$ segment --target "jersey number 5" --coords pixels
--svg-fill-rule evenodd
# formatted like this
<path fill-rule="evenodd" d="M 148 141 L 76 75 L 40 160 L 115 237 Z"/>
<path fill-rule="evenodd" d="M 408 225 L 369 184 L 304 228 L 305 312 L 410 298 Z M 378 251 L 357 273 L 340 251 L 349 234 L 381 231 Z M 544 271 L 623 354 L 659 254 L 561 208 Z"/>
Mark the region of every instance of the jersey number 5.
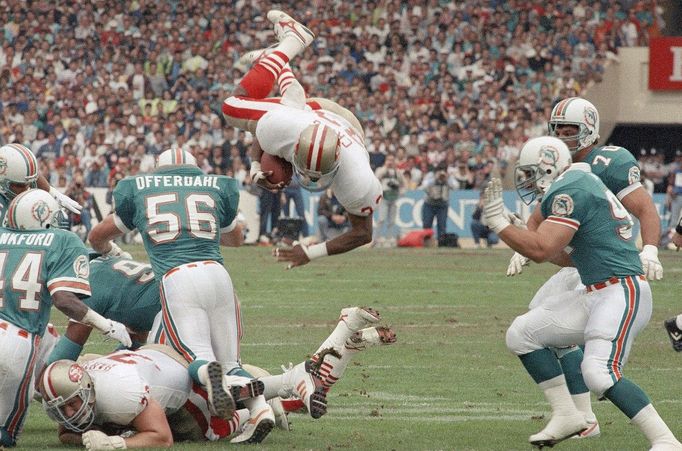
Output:
<path fill-rule="evenodd" d="M 19 300 L 19 306 L 20 310 L 38 311 L 40 307 L 42 284 L 40 279 L 43 254 L 41 253 L 30 252 L 25 254 L 11 277 L 11 285 L 12 289 L 23 293 Z M 4 307 L 4 302 L 3 291 L 5 282 L 4 275 L 6 274 L 5 267 L 8 253 L 3 251 L 0 255 L 0 308 Z"/>
<path fill-rule="evenodd" d="M 626 224 L 616 228 L 617 233 L 622 240 L 629 240 L 632 236 L 632 228 L 634 224 L 629 213 L 615 195 L 611 191 L 607 190 L 605 193 L 610 205 L 612 216 L 618 220 L 625 220 Z"/>
<path fill-rule="evenodd" d="M 215 239 L 217 231 L 216 218 L 212 212 L 215 208 L 215 200 L 207 194 L 191 194 L 186 197 L 184 203 L 186 218 L 181 218 L 177 212 L 161 212 L 160 210 L 164 205 L 178 204 L 178 197 L 177 192 L 150 196 L 145 199 L 146 213 L 149 226 L 147 231 L 150 238 L 156 245 L 172 241 L 178 238 L 183 224 L 193 237 L 211 240 Z"/>

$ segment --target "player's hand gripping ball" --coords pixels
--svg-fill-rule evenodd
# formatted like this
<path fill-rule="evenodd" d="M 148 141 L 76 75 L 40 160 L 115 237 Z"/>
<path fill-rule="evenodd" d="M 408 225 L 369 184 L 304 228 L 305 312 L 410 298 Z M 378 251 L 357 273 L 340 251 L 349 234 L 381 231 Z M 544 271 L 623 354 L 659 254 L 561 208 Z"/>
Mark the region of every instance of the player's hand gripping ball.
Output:
<path fill-rule="evenodd" d="M 267 179 L 270 183 L 275 184 L 282 183 L 284 187 L 289 184 L 293 175 L 293 168 L 291 163 L 279 157 L 271 155 L 267 153 L 263 153 L 261 159 L 261 170 L 265 173 L 271 172 Z"/>

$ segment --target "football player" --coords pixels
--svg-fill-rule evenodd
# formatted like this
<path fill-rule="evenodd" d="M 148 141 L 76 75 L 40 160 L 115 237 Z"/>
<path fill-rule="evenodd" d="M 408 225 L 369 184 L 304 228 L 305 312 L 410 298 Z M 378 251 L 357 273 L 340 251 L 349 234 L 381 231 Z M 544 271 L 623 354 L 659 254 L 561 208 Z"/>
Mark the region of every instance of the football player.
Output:
<path fill-rule="evenodd" d="M 669 337 L 674 350 L 678 352 L 682 352 L 682 314 L 680 314 L 675 317 L 669 319 L 664 322 L 664 326 Z M 682 248 L 682 213 L 678 219 L 672 239 L 672 243 L 676 246 L 678 251 L 681 246 Z"/>
<path fill-rule="evenodd" d="M 507 347 L 519 356 L 524 367 L 543 391 L 552 409 L 551 419 L 542 431 L 529 437 L 530 443 L 538 447 L 551 446 L 590 427 L 584 415 L 577 407 L 571 397 L 562 368 L 550 347 L 560 348 L 576 344 L 585 344 L 585 350 L 581 368 L 585 383 L 590 391 L 613 402 L 646 436 L 654 450 L 682 448 L 640 387 L 622 375 L 622 371 L 635 338 L 649 321 L 652 309 L 652 296 L 632 234 L 633 220 L 618 198 L 591 170 L 592 165 L 585 162 L 571 164 L 570 151 L 563 141 L 553 136 L 531 139 L 522 147 L 516 171 L 518 183 L 528 192 L 543 197 L 538 209 L 541 221 L 534 230 L 512 227 L 504 212 L 500 179 L 493 179 L 486 189 L 484 197 L 484 214 L 492 230 L 515 251 L 537 262 L 570 260 L 575 266 L 585 289 L 573 291 L 570 299 L 560 295 L 545 299 L 542 308 L 535 308 L 516 318 L 506 337 Z M 563 251 L 569 248 L 570 257 Z"/>
<path fill-rule="evenodd" d="M 243 78 L 233 93 L 223 104 L 223 112 L 229 124 L 249 130 L 256 136 L 251 149 L 251 175 L 254 182 L 267 189 L 281 189 L 284 185 L 270 183 L 259 165 L 263 151 L 282 158 L 293 165 L 295 176 L 303 188 L 312 191 L 321 191 L 330 187 L 348 214 L 351 227 L 349 231 L 331 240 L 308 246 L 295 242 L 293 246 L 274 249 L 273 253 L 277 260 L 289 262 L 288 268 L 304 265 L 317 258 L 347 252 L 372 241 L 372 215 L 382 198 L 382 186 L 370 167 L 368 154 L 364 145 L 364 135 L 357 119 L 347 110 L 327 100 L 321 99 L 306 102 L 305 92 L 287 64 L 312 43 L 314 36 L 312 32 L 283 12 L 271 9 L 266 16 L 273 24 L 279 43 L 274 47 L 246 55 L 246 59 L 255 59 L 255 64 Z M 266 98 L 274 86 L 276 80 L 282 98 Z"/>
<path fill-rule="evenodd" d="M 242 230 L 236 220 L 239 197 L 237 182 L 231 177 L 204 174 L 196 165 L 196 160 L 191 154 L 180 149 L 168 149 L 159 156 L 155 173 L 125 178 L 120 181 L 113 192 L 114 211 L 91 231 L 90 240 L 94 250 L 104 255 L 116 255 L 121 251 L 111 240 L 136 228 L 140 232 L 160 289 L 163 332 L 172 348 L 187 360 L 192 378 L 207 389 L 214 415 L 231 419 L 236 402 L 243 400 L 254 418 L 261 420 L 245 440 L 263 439 L 275 424 L 272 411 L 261 394 L 263 384 L 249 382 L 250 375 L 240 367 L 239 344 L 241 333 L 240 309 L 230 277 L 223 264 L 219 245 L 238 246 L 243 242 Z"/>
<path fill-rule="evenodd" d="M 156 316 L 161 309 L 158 284 L 152 271 L 151 265 L 120 257 L 104 257 L 100 256 L 90 261 L 90 281 L 92 289 L 92 295 L 82 301 L 99 314 L 125 324 L 133 337 L 133 348 L 137 348 L 146 342 L 147 337 Z M 75 321 L 69 321 L 66 331 L 59 339 L 54 349 L 49 355 L 46 364 L 62 359 L 77 360 L 92 330 L 89 326 Z"/>
<path fill-rule="evenodd" d="M 131 345 L 130 337 L 122 324 L 105 318 L 88 308 L 79 298 L 90 295 L 88 255 L 81 240 L 74 234 L 58 227 L 62 213 L 56 200 L 44 191 L 34 189 L 22 192 L 14 198 L 7 209 L 7 228 L 0 228 L 0 301 L 0 396 L 0 446 L 13 447 L 24 422 L 32 390 L 32 379 L 40 342 L 47 325 L 52 304 L 68 316 L 97 329 L 107 336 L 115 339 L 127 346 Z"/>
<path fill-rule="evenodd" d="M 55 198 L 60 206 L 76 214 L 80 214 L 82 206 L 50 185 L 44 177 L 39 175 L 37 159 L 29 149 L 17 142 L 0 147 L 0 225 L 2 224 L 10 202 L 18 194 L 28 189 L 36 187 L 48 192 Z"/>
<path fill-rule="evenodd" d="M 616 146 L 596 146 L 599 136 L 599 113 L 593 104 L 582 98 L 573 97 L 561 100 L 553 108 L 548 126 L 549 134 L 562 140 L 568 147 L 574 162 L 583 162 L 589 164 L 593 173 L 613 192 L 629 213 L 638 218 L 640 223 L 643 248 L 639 255 L 645 275 L 651 280 L 659 280 L 662 276 L 663 270 L 657 255 L 657 245 L 660 234 L 660 219 L 652 199 L 640 182 L 640 171 L 637 162 L 627 149 Z M 587 418 L 590 426 L 580 437 L 598 436 L 600 432 L 599 425 L 591 407 L 590 393 L 584 382 L 580 369 L 583 351 L 578 346 L 555 350 L 567 379 L 574 402 Z M 562 295 L 568 300 L 572 299 L 575 290 L 583 289 L 578 273 L 569 259 L 561 263 L 568 267 L 561 270 L 547 281 L 538 291 L 530 302 L 530 310 L 541 305 L 547 314 L 553 314 L 551 305 L 546 305 L 544 301 Z M 511 276 L 521 273 L 523 267 L 530 259 L 516 252 L 510 262 L 506 275 Z M 528 220 L 528 230 L 536 230 L 542 219 L 540 208 L 536 208 Z M 521 194 L 525 203 L 530 204 L 536 194 L 531 190 Z M 516 333 L 534 334 L 534 330 L 516 331 Z M 522 323 L 515 323 L 510 327 L 520 327 Z M 522 163 L 519 171 L 524 170 Z"/>

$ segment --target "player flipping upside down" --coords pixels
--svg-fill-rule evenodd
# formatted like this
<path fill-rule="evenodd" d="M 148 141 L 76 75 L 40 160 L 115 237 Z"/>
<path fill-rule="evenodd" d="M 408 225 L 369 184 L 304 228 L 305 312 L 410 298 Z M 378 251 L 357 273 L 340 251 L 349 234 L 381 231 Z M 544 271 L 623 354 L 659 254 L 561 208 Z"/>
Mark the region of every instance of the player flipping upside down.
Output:
<path fill-rule="evenodd" d="M 370 167 L 368 154 L 364 145 L 364 135 L 358 121 L 349 111 L 326 99 L 306 100 L 304 90 L 291 71 L 288 63 L 310 45 L 314 38 L 312 32 L 283 12 L 272 9 L 267 16 L 272 23 L 279 42 L 275 47 L 246 54 L 242 60 L 257 60 L 228 99 L 223 102 L 223 112 L 229 124 L 248 130 L 255 134 L 252 152 L 251 175 L 254 181 L 266 189 L 281 189 L 284 185 L 270 183 L 260 168 L 260 160 L 263 152 L 280 157 L 293 165 L 295 175 L 303 188 L 312 191 L 320 191 L 330 187 L 349 215 L 351 230 L 329 241 L 309 246 L 296 243 L 289 249 L 282 248 L 272 251 L 279 261 L 289 261 L 289 268 L 306 264 L 313 259 L 347 252 L 372 241 L 372 216 L 382 197 L 382 187 Z M 282 98 L 266 98 L 276 81 Z"/>

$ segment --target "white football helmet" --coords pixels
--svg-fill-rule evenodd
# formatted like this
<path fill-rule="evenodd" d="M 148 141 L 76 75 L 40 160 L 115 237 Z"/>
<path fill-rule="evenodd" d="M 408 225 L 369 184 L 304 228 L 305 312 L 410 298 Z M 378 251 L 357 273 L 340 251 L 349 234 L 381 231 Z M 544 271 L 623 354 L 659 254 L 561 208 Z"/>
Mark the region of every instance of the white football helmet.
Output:
<path fill-rule="evenodd" d="M 339 163 L 339 150 L 340 138 L 338 133 L 332 128 L 326 125 L 318 123 L 313 123 L 304 129 L 300 135 L 294 152 L 293 165 L 297 179 L 302 187 L 310 191 L 322 191 L 330 185 L 338 171 Z"/>
<path fill-rule="evenodd" d="M 56 200 L 48 192 L 38 189 L 31 189 L 16 196 L 9 205 L 5 219 L 6 227 L 19 230 L 36 230 L 47 229 L 52 227 L 59 228 L 63 228 L 68 221 Z"/>
<path fill-rule="evenodd" d="M 36 159 L 32 152 L 23 145 L 14 143 L 5 145 L 0 148 L 0 194 L 11 200 L 17 195 L 10 189 L 10 184 L 18 184 L 27 185 L 31 188 L 36 188 L 38 176 L 38 164 Z"/>
<path fill-rule="evenodd" d="M 578 132 L 576 135 L 559 137 L 564 142 L 576 140 L 578 144 L 574 147 L 569 148 L 571 155 L 591 145 L 596 144 L 599 138 L 599 128 L 600 124 L 598 111 L 592 103 L 582 98 L 576 97 L 573 97 L 562 100 L 556 104 L 552 110 L 548 127 L 550 136 L 557 136 L 557 126 L 562 125 L 574 125 L 578 127 Z"/>
<path fill-rule="evenodd" d="M 46 367 L 41 377 L 39 387 L 43 400 L 43 407 L 50 418 L 70 430 L 77 432 L 83 432 L 91 425 L 95 417 L 95 393 L 93 381 L 87 372 L 75 362 L 70 360 L 59 360 Z"/>
<path fill-rule="evenodd" d="M 160 154 L 157 160 L 157 167 L 169 165 L 197 165 L 196 160 L 194 156 L 190 153 L 181 149 L 177 148 L 171 149 L 166 150 Z"/>
<path fill-rule="evenodd" d="M 571 152 L 563 141 L 555 137 L 546 136 L 531 139 L 526 142 L 522 148 L 515 169 L 515 177 L 516 189 L 523 202 L 529 205 L 537 198 L 542 196 L 554 180 L 572 164 Z"/>

